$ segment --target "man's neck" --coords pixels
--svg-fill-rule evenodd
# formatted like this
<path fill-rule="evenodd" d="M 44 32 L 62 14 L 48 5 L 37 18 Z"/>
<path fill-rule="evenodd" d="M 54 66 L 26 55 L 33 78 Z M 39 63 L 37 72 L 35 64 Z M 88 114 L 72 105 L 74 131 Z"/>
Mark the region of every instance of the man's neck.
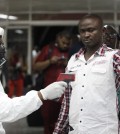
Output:
<path fill-rule="evenodd" d="M 97 47 L 91 48 L 86 48 L 86 50 L 84 54 L 84 56 L 86 60 L 86 61 L 97 51 L 100 47 L 101 46 Z"/>

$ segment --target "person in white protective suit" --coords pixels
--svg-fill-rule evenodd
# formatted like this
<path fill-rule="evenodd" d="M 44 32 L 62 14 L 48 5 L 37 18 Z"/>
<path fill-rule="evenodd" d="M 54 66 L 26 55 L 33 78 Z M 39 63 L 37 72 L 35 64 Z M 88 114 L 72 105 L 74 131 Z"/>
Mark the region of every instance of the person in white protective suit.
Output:
<path fill-rule="evenodd" d="M 43 103 L 44 100 L 50 100 L 59 98 L 64 93 L 66 86 L 67 88 L 67 83 L 63 81 L 58 81 L 60 82 L 55 82 L 49 85 L 45 88 L 40 90 L 41 91 L 33 91 L 35 90 L 29 91 L 26 95 L 19 97 L 9 98 L 7 94 L 5 93 L 2 85 L 0 81 L 0 134 L 5 134 L 5 131 L 2 125 L 3 122 L 13 122 L 24 117 L 25 117 L 35 111 L 40 108 L 40 107 Z M 3 44 L 4 29 L 0 27 L 0 38 L 1 36 L 0 45 L 0 68 L 4 64 L 6 60 L 5 59 L 5 48 Z"/>

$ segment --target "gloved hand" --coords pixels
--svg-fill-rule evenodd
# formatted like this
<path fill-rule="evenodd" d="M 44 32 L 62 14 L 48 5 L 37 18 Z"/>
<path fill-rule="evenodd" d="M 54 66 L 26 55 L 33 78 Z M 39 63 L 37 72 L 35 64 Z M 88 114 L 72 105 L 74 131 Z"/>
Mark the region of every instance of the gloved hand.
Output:
<path fill-rule="evenodd" d="M 41 90 L 40 91 L 44 100 L 50 100 L 60 98 L 64 92 L 66 87 L 67 87 L 67 83 L 63 81 L 58 81 L 60 82 L 55 82 L 49 85 L 45 88 Z"/>

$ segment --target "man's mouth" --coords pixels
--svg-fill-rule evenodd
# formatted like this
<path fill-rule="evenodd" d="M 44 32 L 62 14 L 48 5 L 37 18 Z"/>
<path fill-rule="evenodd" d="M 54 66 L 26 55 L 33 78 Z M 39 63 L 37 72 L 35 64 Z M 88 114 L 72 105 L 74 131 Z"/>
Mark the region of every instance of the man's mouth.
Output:
<path fill-rule="evenodd" d="M 84 40 L 85 43 L 89 43 L 91 41 L 89 40 Z"/>

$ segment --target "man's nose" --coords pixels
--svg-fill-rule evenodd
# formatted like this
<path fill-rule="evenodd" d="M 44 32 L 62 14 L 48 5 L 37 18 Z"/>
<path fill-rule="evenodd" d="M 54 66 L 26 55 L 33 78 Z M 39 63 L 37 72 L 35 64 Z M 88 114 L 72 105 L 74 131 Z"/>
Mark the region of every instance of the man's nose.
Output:
<path fill-rule="evenodd" d="M 86 31 L 84 34 L 85 37 L 89 37 L 90 36 L 90 32 Z"/>
<path fill-rule="evenodd" d="M 67 47 L 70 45 L 67 43 L 66 43 L 62 46 Z"/>

